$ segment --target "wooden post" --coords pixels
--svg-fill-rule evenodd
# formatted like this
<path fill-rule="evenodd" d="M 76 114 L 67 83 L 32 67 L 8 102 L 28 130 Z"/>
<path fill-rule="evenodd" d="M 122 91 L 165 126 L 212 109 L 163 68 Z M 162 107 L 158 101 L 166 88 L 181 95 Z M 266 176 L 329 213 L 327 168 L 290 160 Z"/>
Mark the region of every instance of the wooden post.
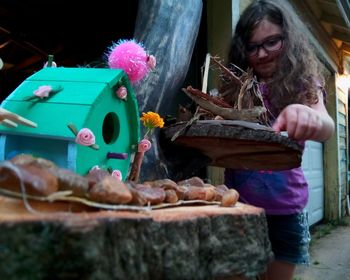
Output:
<path fill-rule="evenodd" d="M 325 173 L 324 177 L 325 191 L 325 220 L 329 221 L 336 220 L 340 219 L 339 202 L 339 187 L 340 183 L 339 172 L 339 156 L 338 152 L 339 147 L 338 134 L 338 129 L 336 129 L 335 133 L 329 140 L 325 142 L 324 147 L 325 152 L 324 157 L 324 167 Z M 337 107 L 338 99 L 337 90 L 335 80 L 335 76 L 333 75 L 327 84 L 328 86 L 327 90 L 328 94 L 327 101 L 327 108 L 337 127 L 338 121 L 337 122 L 338 117 Z"/>

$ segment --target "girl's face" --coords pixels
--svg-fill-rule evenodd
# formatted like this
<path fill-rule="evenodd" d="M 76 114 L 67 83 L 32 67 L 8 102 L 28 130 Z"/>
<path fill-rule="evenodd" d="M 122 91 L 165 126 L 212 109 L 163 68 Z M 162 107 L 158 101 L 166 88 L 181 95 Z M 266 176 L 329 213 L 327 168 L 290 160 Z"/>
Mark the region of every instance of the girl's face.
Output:
<path fill-rule="evenodd" d="M 271 78 L 276 70 L 278 65 L 280 56 L 283 50 L 283 42 L 284 40 L 281 27 L 278 25 L 272 23 L 266 19 L 264 19 L 253 29 L 250 40 L 246 46 L 246 53 L 248 64 L 254 71 L 260 80 L 267 80 Z"/>

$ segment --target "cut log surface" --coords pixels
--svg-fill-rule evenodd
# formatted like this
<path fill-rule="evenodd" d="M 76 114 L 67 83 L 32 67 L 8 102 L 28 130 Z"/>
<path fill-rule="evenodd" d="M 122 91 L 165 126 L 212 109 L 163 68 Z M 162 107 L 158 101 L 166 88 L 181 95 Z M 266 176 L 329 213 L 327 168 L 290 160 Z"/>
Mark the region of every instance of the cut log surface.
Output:
<path fill-rule="evenodd" d="M 199 120 L 187 127 L 185 122 L 178 123 L 163 129 L 167 139 L 170 139 L 177 135 L 173 143 L 195 149 L 211 159 L 209 165 L 227 168 L 239 169 L 262 170 L 284 170 L 299 167 L 301 163 L 303 147 L 298 143 L 287 137 L 276 133 L 270 128 L 254 123 L 242 121 L 218 120 Z"/>
<path fill-rule="evenodd" d="M 142 212 L 120 211 L 100 211 L 77 204 L 60 202 L 50 203 L 29 201 L 36 213 L 30 213 L 19 199 L 0 196 L 0 271 L 1 279 L 206 279 L 235 279 L 235 277 L 253 277 L 264 271 L 272 256 L 263 209 L 239 203 L 232 207 L 221 207 L 217 205 L 176 207 Z"/>

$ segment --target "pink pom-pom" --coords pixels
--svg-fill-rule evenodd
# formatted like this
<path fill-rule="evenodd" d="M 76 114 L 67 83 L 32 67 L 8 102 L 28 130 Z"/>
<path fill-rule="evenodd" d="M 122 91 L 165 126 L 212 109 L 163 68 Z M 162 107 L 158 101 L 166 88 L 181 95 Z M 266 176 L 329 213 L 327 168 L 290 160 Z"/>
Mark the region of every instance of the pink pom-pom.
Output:
<path fill-rule="evenodd" d="M 112 46 L 108 54 L 108 64 L 110 68 L 117 69 L 121 69 L 128 75 L 129 79 L 133 84 L 143 79 L 150 70 L 150 69 L 147 63 L 148 61 L 148 57 L 142 45 L 138 43 L 134 40 L 122 40 Z"/>

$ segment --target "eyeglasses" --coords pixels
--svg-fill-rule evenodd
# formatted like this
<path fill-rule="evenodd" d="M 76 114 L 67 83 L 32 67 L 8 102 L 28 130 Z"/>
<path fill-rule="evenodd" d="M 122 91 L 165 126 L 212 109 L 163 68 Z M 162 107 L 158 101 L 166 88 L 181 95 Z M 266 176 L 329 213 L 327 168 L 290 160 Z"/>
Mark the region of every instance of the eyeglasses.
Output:
<path fill-rule="evenodd" d="M 265 40 L 261 43 L 257 44 L 247 44 L 245 48 L 246 55 L 249 57 L 257 55 L 259 52 L 260 48 L 262 48 L 268 53 L 269 53 L 281 50 L 283 46 L 284 37 L 282 36 L 277 36 L 275 37 L 269 38 Z"/>

